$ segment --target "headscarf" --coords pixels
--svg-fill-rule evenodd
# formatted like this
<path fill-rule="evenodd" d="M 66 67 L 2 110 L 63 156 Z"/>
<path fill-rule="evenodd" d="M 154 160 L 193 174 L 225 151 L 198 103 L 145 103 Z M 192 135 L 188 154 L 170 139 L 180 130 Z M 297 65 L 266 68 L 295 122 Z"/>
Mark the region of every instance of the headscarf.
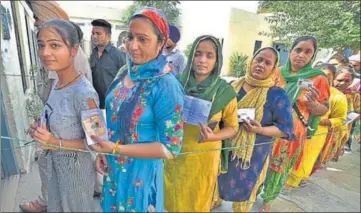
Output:
<path fill-rule="evenodd" d="M 166 57 L 160 51 L 157 57 L 153 60 L 141 65 L 134 64 L 127 52 L 127 57 L 128 73 L 131 80 L 136 81 L 154 78 L 158 77 L 170 72 L 171 67 L 167 63 Z M 159 10 L 155 8 L 149 7 L 145 7 L 136 11 L 130 18 L 130 20 L 136 16 L 142 16 L 148 18 L 159 30 L 161 34 L 165 37 L 165 41 L 169 38 L 169 29 L 167 20 L 165 18 L 163 13 Z"/>
<path fill-rule="evenodd" d="M 130 18 L 130 20 L 136 16 L 142 16 L 146 17 L 152 21 L 157 27 L 161 33 L 161 34 L 165 36 L 165 40 L 166 42 L 169 37 L 169 28 L 168 23 L 163 12 L 155 8 L 151 7 L 143 7 L 135 12 Z"/>
<path fill-rule="evenodd" d="M 59 4 L 58 4 L 54 1 L 29 1 L 31 5 L 34 15 L 40 20 L 44 22 L 44 21 L 52 19 L 60 19 L 69 20 L 69 18 L 66 12 L 61 8 Z"/>
<path fill-rule="evenodd" d="M 323 72 L 318 68 L 314 68 L 312 67 L 312 63 L 315 57 L 316 53 L 317 50 L 315 48 L 314 54 L 312 58 L 309 63 L 299 70 L 296 74 L 292 75 L 291 74 L 291 61 L 289 57 L 284 67 L 281 68 L 281 73 L 283 77 L 287 83 L 284 89 L 287 93 L 290 98 L 292 106 L 294 106 L 295 105 L 298 98 L 302 91 L 297 85 L 298 80 L 301 79 L 306 79 L 311 78 L 317 76 L 323 76 L 327 77 L 324 72 Z M 308 129 L 307 135 L 308 137 L 312 137 L 316 131 L 320 121 L 321 116 L 316 116 L 310 115 L 308 120 L 308 124 L 311 129 Z"/>
<path fill-rule="evenodd" d="M 236 94 L 231 86 L 224 80 L 219 77 L 220 75 L 223 60 L 222 53 L 222 48 L 220 43 L 218 39 L 213 36 L 208 35 L 204 35 L 197 38 L 193 43 L 190 53 L 185 71 L 178 75 L 177 77 L 181 84 L 184 88 L 186 95 L 195 97 L 212 102 L 212 105 L 209 117 L 210 118 L 214 115 L 223 110 L 226 105 L 234 98 L 236 97 Z M 192 70 L 194 57 L 197 48 L 200 42 L 205 40 L 209 40 L 213 41 L 216 46 L 217 59 L 216 64 L 214 69 L 207 79 L 202 82 L 198 84 L 195 78 L 193 68 Z"/>
<path fill-rule="evenodd" d="M 254 55 L 250 61 L 247 69 L 246 76 L 239 79 L 233 82 L 232 84 L 237 94 L 241 89 L 245 82 L 250 85 L 254 87 L 252 90 L 248 91 L 246 95 L 238 102 L 238 109 L 245 108 L 256 108 L 256 113 L 255 120 L 260 123 L 263 117 L 264 107 L 267 99 L 267 95 L 270 87 L 274 85 L 273 77 L 276 70 L 278 66 L 279 61 L 279 57 L 278 53 L 274 48 L 270 47 L 264 47 L 266 48 L 259 49 Z M 256 137 L 256 133 L 251 133 L 247 132 L 244 126 L 240 126 L 239 130 L 237 133 L 236 137 L 234 137 L 232 141 L 232 145 L 237 147 L 242 146 L 241 148 L 232 151 L 233 158 L 238 158 L 241 162 L 240 166 L 244 171 L 250 167 L 250 163 L 253 153 Z M 276 60 L 275 65 L 270 74 L 266 79 L 262 80 L 255 79 L 251 75 L 251 68 L 252 62 L 257 55 L 264 50 L 268 49 L 272 50 L 276 55 Z"/>

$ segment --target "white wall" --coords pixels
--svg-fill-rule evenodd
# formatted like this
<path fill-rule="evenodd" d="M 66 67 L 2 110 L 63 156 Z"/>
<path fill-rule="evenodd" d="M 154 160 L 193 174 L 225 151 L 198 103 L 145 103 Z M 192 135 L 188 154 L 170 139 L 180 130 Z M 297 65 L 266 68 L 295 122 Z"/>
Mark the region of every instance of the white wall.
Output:
<path fill-rule="evenodd" d="M 230 16 L 231 7 L 242 9 L 251 12 L 255 13 L 257 10 L 257 1 L 181 1 L 181 7 L 182 14 L 180 18 L 180 23 L 182 27 L 181 34 L 181 39 L 179 43 L 179 49 L 184 50 L 188 44 L 192 43 L 197 37 L 202 35 L 209 34 L 218 37 L 226 38 L 228 33 L 228 29 Z"/>
<path fill-rule="evenodd" d="M 24 95 L 18 54 L 16 38 L 14 29 L 13 16 L 14 14 L 11 8 L 10 1 L 1 1 L 1 5 L 10 11 L 11 17 L 10 40 L 4 40 L 1 33 L 1 63 L 3 63 L 3 69 L 0 70 L 0 85 L 6 112 L 6 117 L 11 137 L 29 141 L 30 137 L 25 134 L 25 130 L 29 127 L 29 122 L 25 106 L 25 95 Z M 1 212 L 13 212 L 16 202 L 15 198 L 17 192 L 20 175 L 14 175 L 1 180 L 1 200 Z M 21 40 L 20 44 L 23 51 L 22 55 L 24 59 L 24 63 L 27 77 L 29 75 L 29 71 L 31 64 L 29 47 L 27 42 L 28 40 L 25 23 L 25 9 L 20 1 L 16 1 L 19 23 L 19 28 L 21 36 Z M 31 146 L 20 148 L 25 142 L 14 140 L 13 145 L 19 169 L 21 170 L 30 171 L 30 164 L 32 159 L 33 147 Z M 31 86 L 29 77 L 28 80 L 28 85 Z"/>

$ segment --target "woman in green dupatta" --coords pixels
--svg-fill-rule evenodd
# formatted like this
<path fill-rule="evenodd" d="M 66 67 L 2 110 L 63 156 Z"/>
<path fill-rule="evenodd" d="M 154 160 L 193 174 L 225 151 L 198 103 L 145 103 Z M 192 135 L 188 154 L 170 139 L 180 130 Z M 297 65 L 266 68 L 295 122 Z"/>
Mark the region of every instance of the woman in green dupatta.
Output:
<path fill-rule="evenodd" d="M 222 146 L 222 140 L 233 137 L 236 133 L 238 129 L 237 108 L 236 94 L 231 86 L 225 81 L 219 77 L 222 65 L 222 50 L 220 42 L 215 37 L 206 35 L 197 38 L 193 44 L 186 69 L 178 78 L 184 88 L 186 95 L 212 102 L 210 113 L 208 117 L 208 123 L 218 122 L 213 130 L 205 124 L 198 125 L 184 124 L 184 136 L 181 155 L 174 159 L 165 161 L 165 207 L 168 212 L 209 212 L 211 207 L 212 198 L 216 188 L 216 183 L 220 165 L 220 150 Z M 223 123 L 223 128 L 218 124 Z"/>
<path fill-rule="evenodd" d="M 264 186 L 264 192 L 262 195 L 264 203 L 260 211 L 269 212 L 271 207 L 270 202 L 276 199 L 281 192 L 283 185 L 287 182 L 286 188 L 289 189 L 293 187 L 297 187 L 303 175 L 299 168 L 303 155 L 303 147 L 307 136 L 311 137 L 314 133 L 320 121 L 320 117 L 328 112 L 328 99 L 330 95 L 328 80 L 324 73 L 319 69 L 312 68 L 312 62 L 317 49 L 317 42 L 315 38 L 310 36 L 302 36 L 295 40 L 290 50 L 289 58 L 285 66 L 281 68 L 280 79 L 277 86 L 285 89 L 291 100 L 293 106 L 294 128 L 294 133 L 297 139 L 291 142 L 283 139 L 276 139 L 273 145 L 272 157 L 270 161 L 270 168 Z M 297 84 L 300 79 L 308 79 L 312 81 L 312 87 L 304 88 L 300 88 Z"/>

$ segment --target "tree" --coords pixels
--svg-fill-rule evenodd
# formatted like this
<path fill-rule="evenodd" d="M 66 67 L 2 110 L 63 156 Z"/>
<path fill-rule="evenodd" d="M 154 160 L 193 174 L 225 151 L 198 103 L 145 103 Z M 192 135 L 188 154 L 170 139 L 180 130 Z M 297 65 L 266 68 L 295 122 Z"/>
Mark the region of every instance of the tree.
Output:
<path fill-rule="evenodd" d="M 126 9 L 122 18 L 123 22 L 127 23 L 130 17 L 136 10 L 145 6 L 154 7 L 164 12 L 168 22 L 171 24 L 177 24 L 178 20 L 178 18 L 181 14 L 181 13 L 178 7 L 180 3 L 180 1 L 168 0 L 170 1 L 158 0 L 137 0 L 132 2 L 134 3 Z"/>
<path fill-rule="evenodd" d="M 355 48 L 360 48 L 360 1 L 274 1 L 268 0 L 266 1 L 259 2 L 258 9 L 258 13 L 272 13 L 266 19 L 270 25 L 270 33 L 262 32 L 260 34 L 271 36 L 287 43 L 291 42 L 297 37 L 304 35 L 310 35 L 316 37 L 321 48 L 332 48 L 338 51 L 348 47 Z"/>

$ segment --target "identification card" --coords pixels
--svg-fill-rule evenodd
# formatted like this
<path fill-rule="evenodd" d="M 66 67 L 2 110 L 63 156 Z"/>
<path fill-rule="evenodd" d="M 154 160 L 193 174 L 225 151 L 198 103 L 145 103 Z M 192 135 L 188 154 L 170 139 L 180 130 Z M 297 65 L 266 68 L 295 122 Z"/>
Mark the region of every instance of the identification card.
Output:
<path fill-rule="evenodd" d="M 313 81 L 309 79 L 299 79 L 297 83 L 297 86 L 300 88 L 309 88 L 313 86 Z"/>
<path fill-rule="evenodd" d="M 86 135 L 86 140 L 88 145 L 93 145 L 97 143 L 95 141 L 91 139 L 91 136 L 94 135 L 98 137 L 102 140 L 108 140 L 108 134 L 106 125 L 105 114 L 105 110 L 97 109 L 89 109 L 91 110 L 82 111 L 81 114 L 82 125 Z"/>
<path fill-rule="evenodd" d="M 347 114 L 346 124 L 349 124 L 353 122 L 358 118 L 359 118 L 360 114 L 355 112 L 351 112 Z"/>
<path fill-rule="evenodd" d="M 256 109 L 254 108 L 240 108 L 242 109 L 238 109 L 237 112 L 238 118 L 238 122 L 241 123 L 245 122 L 245 120 L 253 120 L 255 119 Z"/>
<path fill-rule="evenodd" d="M 184 121 L 189 124 L 193 125 L 206 124 L 208 121 L 208 119 L 212 105 L 212 102 L 208 101 L 198 98 L 186 95 L 183 109 Z"/>

